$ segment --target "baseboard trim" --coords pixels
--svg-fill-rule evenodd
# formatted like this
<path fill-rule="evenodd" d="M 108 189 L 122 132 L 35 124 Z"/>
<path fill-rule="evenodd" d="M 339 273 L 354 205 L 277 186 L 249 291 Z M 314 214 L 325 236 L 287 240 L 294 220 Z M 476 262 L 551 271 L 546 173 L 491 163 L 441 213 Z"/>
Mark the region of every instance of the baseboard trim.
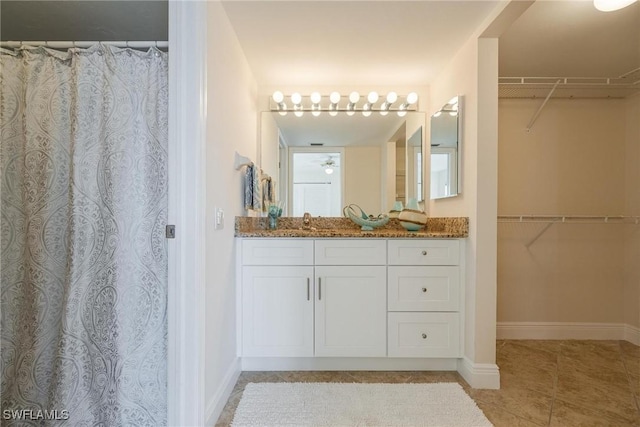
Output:
<path fill-rule="evenodd" d="M 300 371 L 323 370 L 412 370 L 432 370 L 455 371 L 457 367 L 457 358 L 365 358 L 343 357 L 304 357 L 300 358 L 254 357 L 242 357 L 242 371 L 287 371 L 291 370 Z"/>
<path fill-rule="evenodd" d="M 575 339 L 598 340 L 625 340 L 640 346 L 640 328 L 628 324 L 618 323 L 589 323 L 567 322 L 497 322 L 497 339 Z"/>
<path fill-rule="evenodd" d="M 234 388 L 241 373 L 240 364 L 240 359 L 236 358 L 229 368 L 226 373 L 219 388 L 209 401 L 206 407 L 206 426 L 211 426 L 215 425 Z"/>
<path fill-rule="evenodd" d="M 627 324 L 625 324 L 624 331 L 624 340 L 625 340 L 635 345 L 640 346 L 640 328 Z"/>
<path fill-rule="evenodd" d="M 465 357 L 458 360 L 458 371 L 463 378 L 467 381 L 472 388 L 483 389 L 500 389 L 500 378 L 499 367 L 495 364 L 487 364 L 475 363 Z"/>

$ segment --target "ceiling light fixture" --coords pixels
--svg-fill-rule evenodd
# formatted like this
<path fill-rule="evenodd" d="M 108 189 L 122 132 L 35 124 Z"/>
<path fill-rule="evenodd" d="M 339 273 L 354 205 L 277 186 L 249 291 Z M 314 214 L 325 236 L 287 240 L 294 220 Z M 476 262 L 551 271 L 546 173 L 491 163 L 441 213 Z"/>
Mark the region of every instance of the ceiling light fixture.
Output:
<path fill-rule="evenodd" d="M 605 12 L 615 11 L 626 7 L 634 3 L 639 0 L 594 0 L 593 3 L 595 8 L 600 11 Z"/>
<path fill-rule="evenodd" d="M 334 170 L 335 162 L 330 156 L 329 159 L 324 162 L 321 166 L 323 166 L 326 174 L 329 175 L 333 174 Z"/>

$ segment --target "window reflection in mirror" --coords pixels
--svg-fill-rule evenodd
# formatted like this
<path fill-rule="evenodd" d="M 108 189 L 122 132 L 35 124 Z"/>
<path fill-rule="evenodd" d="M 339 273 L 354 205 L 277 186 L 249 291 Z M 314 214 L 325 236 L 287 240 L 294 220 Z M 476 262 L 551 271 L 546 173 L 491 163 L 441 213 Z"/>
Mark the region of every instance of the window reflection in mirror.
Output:
<path fill-rule="evenodd" d="M 461 105 L 462 97 L 458 96 L 453 98 L 431 117 L 431 134 L 430 143 L 431 147 L 430 190 L 431 199 L 436 199 L 455 196 L 461 193 L 460 176 L 460 127 L 462 110 Z"/>

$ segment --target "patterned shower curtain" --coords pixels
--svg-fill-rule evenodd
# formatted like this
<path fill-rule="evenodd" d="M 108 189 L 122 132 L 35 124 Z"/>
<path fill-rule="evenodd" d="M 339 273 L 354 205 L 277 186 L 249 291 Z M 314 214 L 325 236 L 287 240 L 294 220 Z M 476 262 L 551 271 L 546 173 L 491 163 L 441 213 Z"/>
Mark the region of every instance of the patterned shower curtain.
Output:
<path fill-rule="evenodd" d="M 164 235 L 167 213 L 167 153 L 168 77 L 167 54 L 154 49 L 144 52 L 98 45 L 88 49 L 73 49 L 63 52 L 42 48 L 24 48 L 14 51 L 0 49 L 0 185 L 1 367 L 1 425 L 102 426 L 159 426 L 167 424 L 167 354 L 167 253 Z"/>

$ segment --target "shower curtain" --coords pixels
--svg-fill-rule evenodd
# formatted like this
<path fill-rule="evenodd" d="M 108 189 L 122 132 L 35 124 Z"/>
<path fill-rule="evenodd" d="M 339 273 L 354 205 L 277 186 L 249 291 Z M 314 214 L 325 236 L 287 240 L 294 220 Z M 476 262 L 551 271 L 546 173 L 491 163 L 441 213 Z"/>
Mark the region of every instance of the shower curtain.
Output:
<path fill-rule="evenodd" d="M 164 232 L 167 214 L 167 149 L 168 77 L 167 54 L 153 48 L 146 52 L 96 45 L 91 48 L 61 52 L 40 47 L 0 51 L 0 155 L 1 383 L 2 425 L 135 426 L 161 426 L 167 423 L 167 356 L 167 254 Z"/>

